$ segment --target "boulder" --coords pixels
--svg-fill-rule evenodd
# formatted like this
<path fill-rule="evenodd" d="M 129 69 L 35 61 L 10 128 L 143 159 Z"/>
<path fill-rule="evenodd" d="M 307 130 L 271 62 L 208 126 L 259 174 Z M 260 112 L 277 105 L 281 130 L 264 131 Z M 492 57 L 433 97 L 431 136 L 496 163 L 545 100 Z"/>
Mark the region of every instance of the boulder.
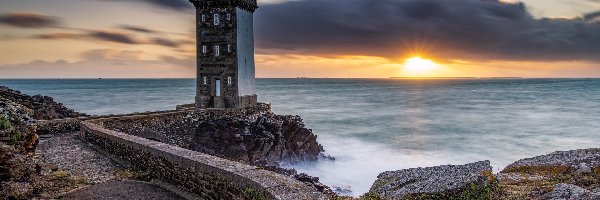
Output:
<path fill-rule="evenodd" d="M 368 196 L 376 196 L 383 199 L 429 198 L 447 199 L 454 198 L 463 198 L 467 195 L 472 195 L 472 193 L 477 193 L 481 189 L 489 188 L 494 181 L 492 174 L 492 168 L 489 161 L 482 161 L 463 165 L 450 165 L 422 168 L 415 168 L 396 171 L 390 171 L 382 173 L 376 178 L 378 178 L 372 186 L 369 192 Z"/>
<path fill-rule="evenodd" d="M 543 195 L 542 199 L 551 200 L 597 200 L 600 196 L 600 195 L 596 193 L 592 193 L 592 192 L 588 190 L 575 185 L 569 184 L 561 183 L 556 185 L 555 185 L 552 191 Z"/>
<path fill-rule="evenodd" d="M 559 167 L 566 168 L 563 170 L 573 170 L 577 171 L 579 169 L 590 172 L 587 168 L 592 168 L 600 166 L 600 149 L 597 148 L 593 149 L 585 149 L 566 151 L 558 151 L 550 154 L 523 159 L 509 165 L 502 171 L 505 172 L 516 171 L 520 171 L 533 168 L 555 167 Z"/>
<path fill-rule="evenodd" d="M 600 154 L 600 149 L 579 149 L 581 150 L 564 151 L 560 151 L 545 155 L 522 159 L 509 165 L 497 175 L 501 188 L 509 188 L 505 192 L 515 199 L 529 198 L 540 199 L 579 199 L 580 195 L 584 190 L 591 195 L 589 189 L 600 187 Z"/>

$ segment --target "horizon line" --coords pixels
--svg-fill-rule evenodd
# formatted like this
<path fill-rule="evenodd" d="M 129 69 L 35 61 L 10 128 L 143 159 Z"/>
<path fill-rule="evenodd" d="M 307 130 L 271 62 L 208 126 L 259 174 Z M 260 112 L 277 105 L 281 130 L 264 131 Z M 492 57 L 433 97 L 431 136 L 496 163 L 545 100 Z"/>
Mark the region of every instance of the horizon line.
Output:
<path fill-rule="evenodd" d="M 467 76 L 463 77 L 256 77 L 256 79 L 600 79 L 600 77 L 472 77 Z M 114 80 L 119 79 L 197 79 L 195 78 L 161 78 L 157 77 L 139 78 L 132 78 L 106 77 L 98 77 L 94 78 L 86 77 L 60 78 L 1 78 L 0 76 L 0 80 L 63 80 L 97 80 L 110 79 Z"/>

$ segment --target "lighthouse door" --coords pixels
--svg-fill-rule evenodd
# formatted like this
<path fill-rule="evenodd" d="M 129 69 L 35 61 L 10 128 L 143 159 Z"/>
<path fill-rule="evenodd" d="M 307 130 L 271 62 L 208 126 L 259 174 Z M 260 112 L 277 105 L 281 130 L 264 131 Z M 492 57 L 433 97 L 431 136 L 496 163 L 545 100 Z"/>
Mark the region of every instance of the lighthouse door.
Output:
<path fill-rule="evenodd" d="M 221 84 L 220 79 L 217 79 L 215 85 L 215 96 L 221 96 Z"/>

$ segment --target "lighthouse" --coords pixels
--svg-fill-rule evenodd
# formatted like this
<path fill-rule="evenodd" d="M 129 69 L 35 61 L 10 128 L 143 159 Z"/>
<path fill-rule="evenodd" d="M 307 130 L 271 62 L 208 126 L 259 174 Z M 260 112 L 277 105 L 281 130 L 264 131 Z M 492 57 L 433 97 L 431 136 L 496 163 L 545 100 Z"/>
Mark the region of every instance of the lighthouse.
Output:
<path fill-rule="evenodd" d="M 254 49 L 253 20 L 253 14 L 257 7 L 256 0 L 189 0 L 194 4 L 196 11 L 197 66 L 196 97 L 195 101 L 196 107 L 200 109 L 213 108 L 242 108 L 257 105 L 257 96 L 255 92 L 255 72 Z"/>

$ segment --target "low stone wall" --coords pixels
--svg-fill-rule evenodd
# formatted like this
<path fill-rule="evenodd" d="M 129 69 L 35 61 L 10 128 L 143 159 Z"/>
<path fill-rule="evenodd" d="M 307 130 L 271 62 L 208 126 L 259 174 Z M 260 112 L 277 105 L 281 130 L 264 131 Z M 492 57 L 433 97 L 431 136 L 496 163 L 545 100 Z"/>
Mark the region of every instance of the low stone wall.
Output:
<path fill-rule="evenodd" d="M 65 133 L 79 131 L 80 129 L 80 122 L 88 119 L 90 118 L 70 118 L 68 119 L 45 120 L 40 120 L 35 123 L 36 129 L 36 133 L 39 135 L 45 135 L 57 133 Z"/>
<path fill-rule="evenodd" d="M 137 170 L 145 170 L 162 180 L 178 186 L 185 190 L 199 195 L 204 199 L 327 199 L 324 195 L 312 188 L 290 177 L 236 162 L 170 145 L 119 132 L 106 129 L 99 125 L 104 119 L 81 122 L 82 131 L 81 135 L 85 140 L 124 161 Z"/>
<path fill-rule="evenodd" d="M 196 134 L 196 125 L 195 121 L 197 120 L 193 112 L 183 111 L 174 111 L 176 112 L 139 115 L 134 115 L 130 116 L 106 118 L 99 121 L 100 125 L 105 128 L 152 140 L 169 144 L 188 149 Z"/>

